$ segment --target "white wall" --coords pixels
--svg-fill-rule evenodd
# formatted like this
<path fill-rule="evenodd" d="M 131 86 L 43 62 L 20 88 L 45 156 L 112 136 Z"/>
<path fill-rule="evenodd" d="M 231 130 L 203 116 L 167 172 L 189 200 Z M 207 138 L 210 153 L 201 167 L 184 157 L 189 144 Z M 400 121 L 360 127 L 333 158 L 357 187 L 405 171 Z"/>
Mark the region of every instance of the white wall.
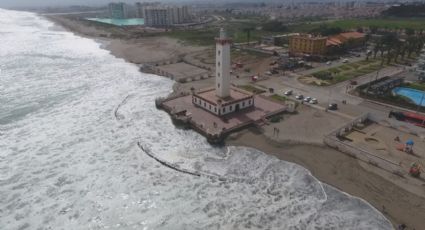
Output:
<path fill-rule="evenodd" d="M 245 100 L 234 104 L 228 105 L 222 108 L 221 114 L 228 114 L 235 111 L 237 103 L 239 105 L 239 109 L 243 109 L 252 106 L 254 103 L 254 99 L 252 98 L 250 98 Z M 224 112 L 223 109 L 223 108 L 225 108 Z"/>
<path fill-rule="evenodd" d="M 196 97 L 192 97 L 192 102 L 197 105 L 217 115 L 221 115 L 228 114 L 235 111 L 237 103 L 239 105 L 239 109 L 243 109 L 254 105 L 254 98 L 250 98 L 243 101 L 220 108 L 206 101 Z M 218 110 L 221 109 L 221 111 Z"/>
<path fill-rule="evenodd" d="M 216 47 L 216 86 L 215 84 L 216 92 L 217 96 L 224 98 L 224 97 L 228 97 L 230 94 L 230 44 L 226 43 L 223 45 L 217 42 Z"/>
<path fill-rule="evenodd" d="M 218 115 L 218 108 L 214 105 L 213 105 L 206 101 L 199 98 L 193 97 L 192 98 L 192 102 L 197 105 L 217 115 Z"/>

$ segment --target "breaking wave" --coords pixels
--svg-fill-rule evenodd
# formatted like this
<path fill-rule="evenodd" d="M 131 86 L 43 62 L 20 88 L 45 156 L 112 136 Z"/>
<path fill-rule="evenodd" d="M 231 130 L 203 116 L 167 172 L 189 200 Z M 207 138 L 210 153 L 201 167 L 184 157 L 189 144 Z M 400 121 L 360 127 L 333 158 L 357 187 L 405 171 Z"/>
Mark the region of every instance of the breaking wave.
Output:
<path fill-rule="evenodd" d="M 254 149 L 238 147 L 222 148 L 210 146 L 203 137 L 189 130 L 176 129 L 167 114 L 155 108 L 154 98 L 170 93 L 173 82 L 157 76 L 139 73 L 137 67 L 112 56 L 95 41 L 76 36 L 68 32 L 51 30 L 53 24 L 32 13 L 0 10 L 0 106 L 0 225 L 9 229 L 108 229 L 258 229 L 392 229 L 391 223 L 367 203 L 320 182 L 301 166 L 280 160 Z"/>

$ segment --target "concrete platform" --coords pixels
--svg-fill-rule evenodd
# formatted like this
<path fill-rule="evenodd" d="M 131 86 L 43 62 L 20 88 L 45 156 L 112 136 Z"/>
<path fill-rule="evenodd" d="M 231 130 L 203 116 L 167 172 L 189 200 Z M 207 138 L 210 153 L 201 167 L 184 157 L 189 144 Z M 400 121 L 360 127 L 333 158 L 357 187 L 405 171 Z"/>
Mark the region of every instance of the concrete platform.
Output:
<path fill-rule="evenodd" d="M 180 63 L 176 63 L 165 65 L 154 67 L 157 69 L 157 73 L 167 77 L 169 77 L 176 81 L 180 82 L 185 81 L 191 81 L 198 80 L 204 78 L 208 78 L 209 71 L 189 64 L 182 62 L 178 62 Z"/>
<path fill-rule="evenodd" d="M 199 107 L 195 106 L 192 102 L 192 95 L 186 95 L 175 98 L 167 99 L 159 103 L 159 106 L 169 113 L 173 118 L 184 122 L 190 125 L 189 126 L 207 137 L 207 139 L 215 139 L 220 140 L 225 135 L 233 131 L 255 123 L 259 124 L 264 123 L 265 119 L 266 118 L 279 113 L 286 111 L 286 106 L 277 102 L 271 100 L 263 96 L 259 95 L 254 95 L 254 106 L 249 108 L 240 110 L 240 111 L 219 117 Z"/>

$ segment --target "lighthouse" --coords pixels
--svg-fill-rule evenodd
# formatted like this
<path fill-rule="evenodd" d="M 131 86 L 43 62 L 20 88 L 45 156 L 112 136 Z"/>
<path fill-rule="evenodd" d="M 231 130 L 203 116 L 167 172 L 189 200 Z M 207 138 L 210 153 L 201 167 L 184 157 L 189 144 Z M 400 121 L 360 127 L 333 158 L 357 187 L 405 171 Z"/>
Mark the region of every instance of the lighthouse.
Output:
<path fill-rule="evenodd" d="M 220 30 L 219 36 L 216 40 L 216 83 L 215 87 L 216 91 L 216 95 L 221 98 L 225 98 L 230 96 L 230 46 L 232 41 L 227 36 L 225 31 L 222 27 Z"/>
<path fill-rule="evenodd" d="M 207 88 L 196 91 L 193 92 L 192 99 L 193 104 L 218 116 L 223 116 L 231 113 L 238 112 L 241 110 L 254 107 L 254 95 L 251 93 L 236 87 L 230 85 L 230 46 L 232 42 L 230 38 L 226 34 L 225 30 L 221 28 L 219 33 L 219 37 L 215 38 L 216 44 L 216 62 L 215 83 L 214 87 Z"/>

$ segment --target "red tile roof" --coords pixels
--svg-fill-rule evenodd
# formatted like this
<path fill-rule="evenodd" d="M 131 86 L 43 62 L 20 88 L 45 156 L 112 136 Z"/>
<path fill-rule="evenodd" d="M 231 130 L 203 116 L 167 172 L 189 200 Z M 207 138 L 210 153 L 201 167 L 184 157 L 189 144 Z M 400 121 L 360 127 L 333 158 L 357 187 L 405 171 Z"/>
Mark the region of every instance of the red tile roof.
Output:
<path fill-rule="evenodd" d="M 342 44 L 343 43 L 338 37 L 334 36 L 335 37 L 329 37 L 326 42 L 326 46 L 338 46 Z"/>
<path fill-rule="evenodd" d="M 364 33 L 356 32 L 344 32 L 346 33 L 342 33 L 339 35 L 347 39 L 354 38 L 352 39 L 364 38 L 365 36 L 365 34 Z"/>

